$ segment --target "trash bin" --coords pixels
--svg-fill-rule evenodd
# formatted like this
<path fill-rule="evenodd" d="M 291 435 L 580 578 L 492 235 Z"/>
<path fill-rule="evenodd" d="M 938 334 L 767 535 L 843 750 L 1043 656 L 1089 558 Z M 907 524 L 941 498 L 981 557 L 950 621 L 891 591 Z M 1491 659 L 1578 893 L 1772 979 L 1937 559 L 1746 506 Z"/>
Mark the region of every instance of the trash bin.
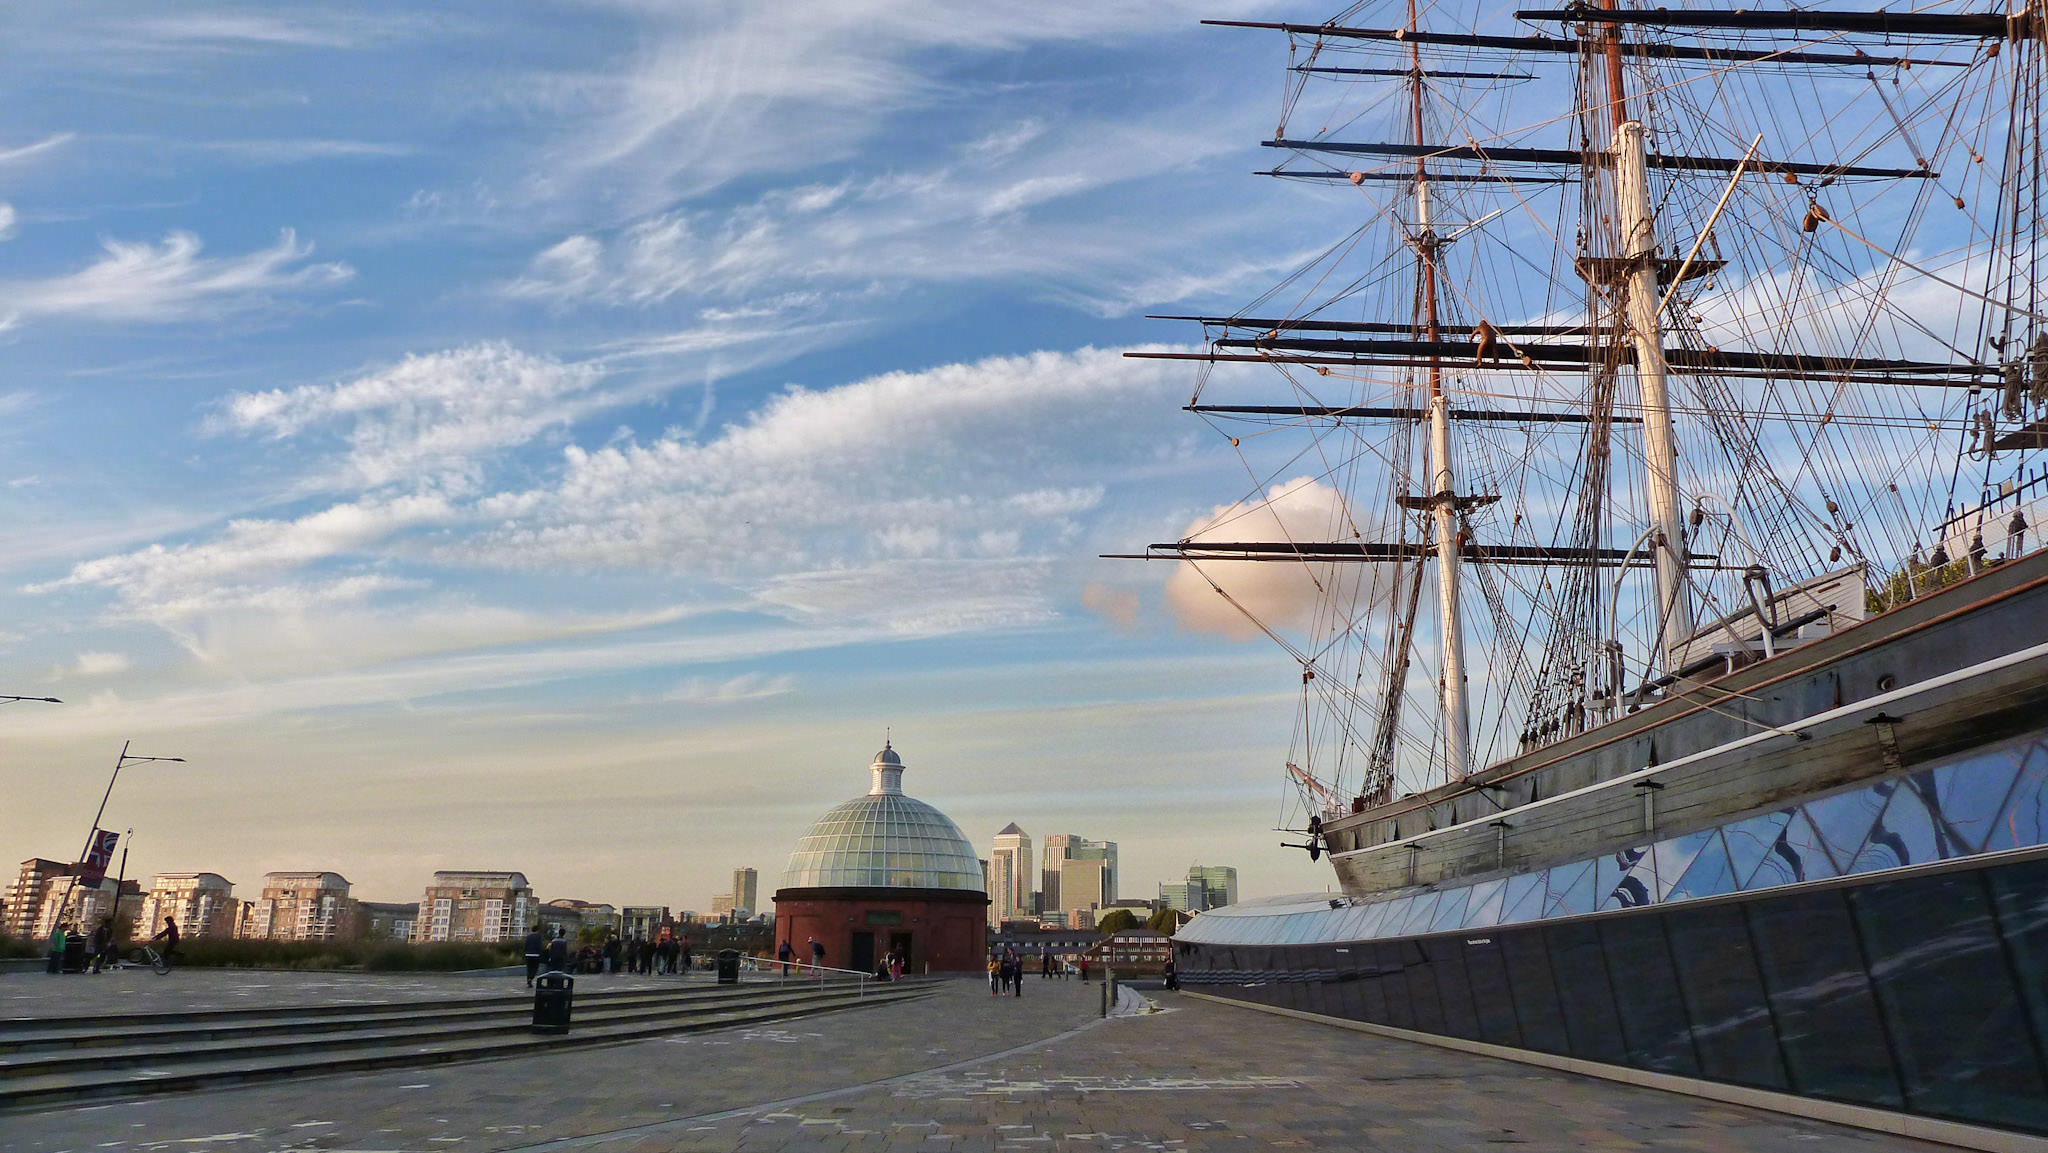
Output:
<path fill-rule="evenodd" d="M 536 1033 L 564 1034 L 569 1031 L 572 1009 L 574 978 L 566 973 L 551 971 L 538 976 L 535 985 L 535 995 L 531 1030 Z"/>
<path fill-rule="evenodd" d="M 67 936 L 63 954 L 62 966 L 65 973 L 81 973 L 86 971 L 88 963 L 87 938 L 77 933 L 72 933 Z"/>
<path fill-rule="evenodd" d="M 734 949 L 721 949 L 717 956 L 717 984 L 734 984 L 738 982 L 740 953 Z"/>

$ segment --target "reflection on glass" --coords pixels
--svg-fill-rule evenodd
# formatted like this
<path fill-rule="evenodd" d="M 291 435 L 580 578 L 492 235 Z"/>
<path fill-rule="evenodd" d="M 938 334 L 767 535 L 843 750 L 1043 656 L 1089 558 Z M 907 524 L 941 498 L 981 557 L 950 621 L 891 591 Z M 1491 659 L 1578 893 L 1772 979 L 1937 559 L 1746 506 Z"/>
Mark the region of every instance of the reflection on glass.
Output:
<path fill-rule="evenodd" d="M 2003 811 L 1986 839 L 1985 850 L 1992 851 L 2040 843 L 2048 826 L 2048 745 L 2037 742 L 2030 746 Z"/>
<path fill-rule="evenodd" d="M 1983 848 L 2009 793 L 2027 745 L 1990 750 L 1967 757 L 1935 770 L 1936 815 L 1962 844 L 1965 852 L 1976 852 Z"/>
<path fill-rule="evenodd" d="M 1549 871 L 1548 894 L 1544 916 L 1549 917 L 1573 915 L 1592 911 L 1594 896 L 1594 873 L 1593 862 L 1588 861 L 1553 868 Z"/>
<path fill-rule="evenodd" d="M 1941 858 L 1940 844 L 1945 838 L 1939 838 L 1922 798 L 1924 790 L 1931 787 L 1931 778 L 1897 781 L 1887 805 L 1865 844 L 1848 871 L 1857 873 L 1923 863 Z"/>
<path fill-rule="evenodd" d="M 1484 927 L 1496 924 L 1500 919 L 1503 903 L 1507 890 L 1507 882 L 1498 879 L 1474 885 L 1463 924 L 1467 927 Z"/>
<path fill-rule="evenodd" d="M 1676 881 L 1666 898 L 1675 901 L 1698 897 L 1712 896 L 1734 891 L 1736 887 L 1727 849 L 1720 834 L 1714 833 L 1707 837 L 1697 850 L 1690 865 Z"/>
<path fill-rule="evenodd" d="M 1723 837 L 1729 857 L 1731 873 L 1737 889 L 1748 888 L 1751 877 L 1778 841 L 1780 835 L 1793 814 L 1793 810 L 1788 809 L 1754 816 L 1723 828 Z"/>
<path fill-rule="evenodd" d="M 1836 874 L 1843 872 L 1861 849 L 1894 786 L 1893 781 L 1881 783 L 1807 802 L 1802 807 L 1815 830 Z"/>

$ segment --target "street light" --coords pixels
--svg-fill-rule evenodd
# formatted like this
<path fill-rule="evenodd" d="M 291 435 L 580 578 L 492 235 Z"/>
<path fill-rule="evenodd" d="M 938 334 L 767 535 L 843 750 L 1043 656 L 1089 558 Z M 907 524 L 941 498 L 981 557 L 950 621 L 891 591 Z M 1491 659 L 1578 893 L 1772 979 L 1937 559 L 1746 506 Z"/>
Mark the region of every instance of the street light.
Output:
<path fill-rule="evenodd" d="M 129 763 L 167 762 L 184 763 L 184 757 L 145 756 L 131 754 L 128 750 L 133 741 L 125 741 L 114 767 L 110 780 L 91 825 L 85 847 L 79 858 L 81 865 L 92 854 L 99 834 L 99 821 L 103 816 L 113 788 L 121 770 Z M 78 875 L 75 871 L 58 907 L 57 915 L 60 922 L 77 883 Z M 117 892 L 116 907 L 118 912 L 119 897 Z"/>

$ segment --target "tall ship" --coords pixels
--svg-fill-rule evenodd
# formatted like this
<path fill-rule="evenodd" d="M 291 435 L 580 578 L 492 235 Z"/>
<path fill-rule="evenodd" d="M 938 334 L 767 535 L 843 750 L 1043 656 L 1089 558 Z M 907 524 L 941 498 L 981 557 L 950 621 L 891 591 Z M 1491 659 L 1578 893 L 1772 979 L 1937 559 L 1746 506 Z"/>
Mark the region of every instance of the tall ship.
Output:
<path fill-rule="evenodd" d="M 1193 361 L 1191 412 L 1242 453 L 1252 487 L 1184 536 L 1143 550 L 1206 583 L 1300 662 L 1300 690 L 1280 828 L 1336 874 L 1329 892 L 1205 911 L 1176 938 L 1181 981 L 1191 991 L 1352 1022 L 1358 1028 L 1985 1148 L 2014 1148 L 2048 1132 L 2048 423 L 2044 6 L 1634 6 L 1610 0 L 1550 8 L 1376 0 L 1313 23 L 1214 22 L 1286 41 L 1288 61 L 1270 172 L 1351 204 L 1351 230 L 1235 314 L 1165 318 L 1201 324 L 1201 344 L 1132 354 Z"/>

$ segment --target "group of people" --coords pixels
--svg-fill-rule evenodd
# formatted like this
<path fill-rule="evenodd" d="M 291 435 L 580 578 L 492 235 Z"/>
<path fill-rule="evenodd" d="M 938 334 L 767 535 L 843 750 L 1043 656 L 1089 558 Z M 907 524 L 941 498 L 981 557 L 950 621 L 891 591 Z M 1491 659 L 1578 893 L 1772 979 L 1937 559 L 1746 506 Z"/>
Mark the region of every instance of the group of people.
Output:
<path fill-rule="evenodd" d="M 98 973 L 118 963 L 114 918 L 105 916 L 85 939 L 85 964 L 87 972 Z M 66 954 L 71 941 L 82 935 L 82 928 L 76 921 L 60 923 L 51 936 L 48 973 L 64 972 Z M 179 931 L 174 919 L 166 916 L 162 930 L 150 938 L 151 943 L 164 942 L 159 955 L 168 962 L 176 957 Z"/>
<path fill-rule="evenodd" d="M 786 976 L 791 973 L 793 962 L 801 971 L 801 965 L 789 940 L 785 939 L 778 946 L 776 955 L 782 974 Z M 813 936 L 807 938 L 807 948 L 811 958 L 811 964 L 814 970 L 823 970 L 826 952 L 824 945 Z"/>
<path fill-rule="evenodd" d="M 1025 964 L 1021 954 L 1013 947 L 991 951 L 986 963 L 992 997 L 1007 993 L 1020 998 Z"/>
<path fill-rule="evenodd" d="M 625 972 L 648 975 L 659 974 L 671 975 L 689 970 L 693 963 L 693 953 L 687 938 L 664 935 L 654 940 L 636 935 L 628 939 L 612 936 L 601 947 L 604 971 L 612 973 Z"/>
<path fill-rule="evenodd" d="M 555 972 L 662 974 L 671 975 L 685 972 L 693 966 L 693 953 L 687 938 L 667 935 L 651 940 L 637 934 L 629 938 L 611 935 L 601 944 L 591 944 L 572 950 L 565 931 L 558 928 L 551 938 L 543 926 L 535 924 L 524 939 L 527 984 L 531 986 L 542 971 Z"/>

